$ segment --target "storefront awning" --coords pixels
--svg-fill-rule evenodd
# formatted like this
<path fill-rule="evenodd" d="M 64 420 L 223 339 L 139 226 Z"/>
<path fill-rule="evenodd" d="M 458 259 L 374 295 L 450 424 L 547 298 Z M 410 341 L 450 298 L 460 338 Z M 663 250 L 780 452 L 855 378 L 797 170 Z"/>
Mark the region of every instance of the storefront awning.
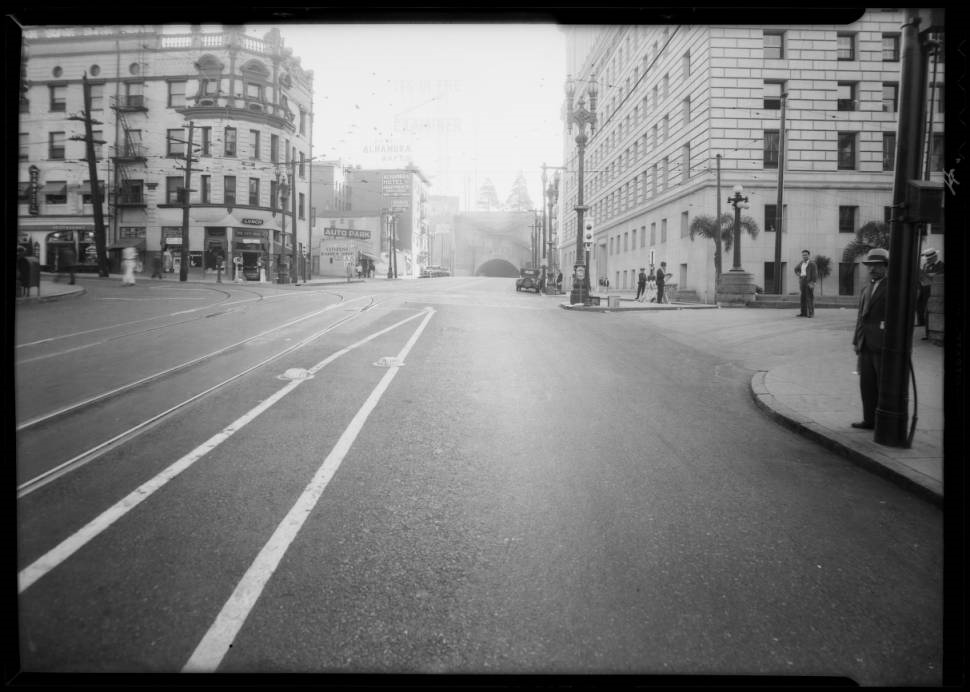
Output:
<path fill-rule="evenodd" d="M 145 250 L 145 240 L 140 238 L 136 239 L 121 239 L 108 246 L 107 250 L 122 249 L 128 247 L 133 247 L 140 250 Z"/>
<path fill-rule="evenodd" d="M 45 194 L 52 195 L 66 195 L 66 190 L 67 186 L 66 183 L 45 183 L 42 187 Z"/>
<path fill-rule="evenodd" d="M 373 261 L 377 261 L 378 258 L 372 254 L 364 251 L 359 251 L 359 253 L 360 257 L 368 259 Z"/>

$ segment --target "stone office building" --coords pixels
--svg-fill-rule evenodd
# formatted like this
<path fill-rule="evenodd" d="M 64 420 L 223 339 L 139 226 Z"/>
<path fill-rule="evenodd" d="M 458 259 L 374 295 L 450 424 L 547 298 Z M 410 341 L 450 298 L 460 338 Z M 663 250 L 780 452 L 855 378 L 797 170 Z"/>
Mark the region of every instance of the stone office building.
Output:
<path fill-rule="evenodd" d="M 303 69 L 274 29 L 262 37 L 248 36 L 242 27 L 111 26 L 107 27 L 26 27 L 23 36 L 23 80 L 20 107 L 18 241 L 37 250 L 42 265 L 56 269 L 58 247 L 73 246 L 82 265 L 95 268 L 93 200 L 85 144 L 83 77 L 89 80 L 98 187 L 103 202 L 108 259 L 116 269 L 123 246 L 136 246 L 146 272 L 160 258 L 166 271 L 178 272 L 183 240 L 183 214 L 187 198 L 189 277 L 215 271 L 220 259 L 228 268 L 237 260 L 248 278 L 257 278 L 260 264 L 270 276 L 287 276 L 292 263 L 301 264 L 307 242 L 312 123 L 312 72 Z M 186 151 L 190 146 L 193 160 L 188 195 L 184 198 Z"/>
<path fill-rule="evenodd" d="M 888 221 L 892 195 L 900 82 L 902 9 L 871 9 L 848 25 L 711 25 L 574 27 L 567 29 L 567 71 L 574 79 L 576 103 L 594 80 L 597 86 L 597 123 L 585 151 L 584 200 L 596 231 L 590 264 L 592 285 L 606 277 L 614 289 L 635 288 L 638 269 L 665 261 L 675 283 L 704 302 L 714 302 L 713 241 L 688 236 L 695 217 L 735 213 L 727 199 L 738 184 L 750 202 L 745 212 L 761 229 L 756 237 L 741 237 L 741 265 L 759 287 L 773 287 L 782 97 L 786 99 L 783 198 L 782 293 L 798 292 L 793 267 L 803 249 L 831 258 L 831 276 L 822 282 L 823 294 L 857 294 L 862 274 L 856 262 L 842 263 L 842 251 L 865 223 Z M 931 181 L 943 180 L 944 51 L 937 51 L 927 71 L 926 170 Z M 576 260 L 577 131 L 563 127 L 565 171 L 561 193 L 559 259 L 566 275 Z M 922 243 L 942 251 L 943 222 L 929 226 Z M 732 268 L 732 254 L 723 254 L 722 269 Z"/>

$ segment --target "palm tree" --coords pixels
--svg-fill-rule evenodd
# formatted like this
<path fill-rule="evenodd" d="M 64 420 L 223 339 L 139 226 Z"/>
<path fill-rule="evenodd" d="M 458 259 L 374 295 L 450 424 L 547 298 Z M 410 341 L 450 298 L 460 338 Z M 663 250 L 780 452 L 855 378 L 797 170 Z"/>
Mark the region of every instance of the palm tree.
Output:
<path fill-rule="evenodd" d="M 856 237 L 848 243 L 843 252 L 842 263 L 852 263 L 860 256 L 867 254 L 870 250 L 878 248 L 889 249 L 890 239 L 890 226 L 883 222 L 869 221 L 856 231 Z"/>
<path fill-rule="evenodd" d="M 822 295 L 822 280 L 826 277 L 830 276 L 832 270 L 830 257 L 822 255 L 815 255 L 815 262 L 819 278 L 819 294 Z"/>
<path fill-rule="evenodd" d="M 715 289 L 718 285 L 722 271 L 722 242 L 724 254 L 730 253 L 733 246 L 733 238 L 734 218 L 731 214 L 723 213 L 717 221 L 713 216 L 702 215 L 695 217 L 689 228 L 689 234 L 691 241 L 697 236 L 715 240 Z M 740 228 L 754 239 L 761 229 L 752 217 L 742 216 L 740 220 Z"/>

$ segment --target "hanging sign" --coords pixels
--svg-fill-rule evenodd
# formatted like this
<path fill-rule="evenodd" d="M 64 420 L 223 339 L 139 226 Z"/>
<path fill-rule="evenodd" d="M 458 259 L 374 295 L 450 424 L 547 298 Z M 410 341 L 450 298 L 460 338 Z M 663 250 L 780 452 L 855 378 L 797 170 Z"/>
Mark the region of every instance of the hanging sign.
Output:
<path fill-rule="evenodd" d="M 39 168 L 32 164 L 29 169 L 30 182 L 29 195 L 29 204 L 28 211 L 30 215 L 38 215 L 39 213 L 38 195 L 39 185 Z"/>

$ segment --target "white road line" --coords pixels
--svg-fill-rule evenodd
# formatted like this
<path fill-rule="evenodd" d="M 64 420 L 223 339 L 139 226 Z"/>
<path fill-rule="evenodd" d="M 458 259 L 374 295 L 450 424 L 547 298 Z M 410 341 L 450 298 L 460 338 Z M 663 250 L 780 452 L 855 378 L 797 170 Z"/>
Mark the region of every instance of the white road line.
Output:
<path fill-rule="evenodd" d="M 348 426 L 291 509 L 260 552 L 183 668 L 181 672 L 213 672 L 217 669 L 279 563 L 308 517 L 362 429 L 367 419 L 399 370 L 399 364 L 390 367 Z M 435 312 L 428 308 L 425 318 L 397 356 L 398 362 L 403 361 L 414 345 Z"/>
<path fill-rule="evenodd" d="M 142 485 L 18 573 L 19 592 L 22 593 L 39 579 L 59 565 L 153 493 L 242 428 L 252 420 L 306 380 L 293 380 L 264 401 L 154 477 Z M 345 353 L 419 317 L 426 312 L 420 312 L 366 337 L 341 351 Z M 332 362 L 332 356 L 322 362 Z"/>

